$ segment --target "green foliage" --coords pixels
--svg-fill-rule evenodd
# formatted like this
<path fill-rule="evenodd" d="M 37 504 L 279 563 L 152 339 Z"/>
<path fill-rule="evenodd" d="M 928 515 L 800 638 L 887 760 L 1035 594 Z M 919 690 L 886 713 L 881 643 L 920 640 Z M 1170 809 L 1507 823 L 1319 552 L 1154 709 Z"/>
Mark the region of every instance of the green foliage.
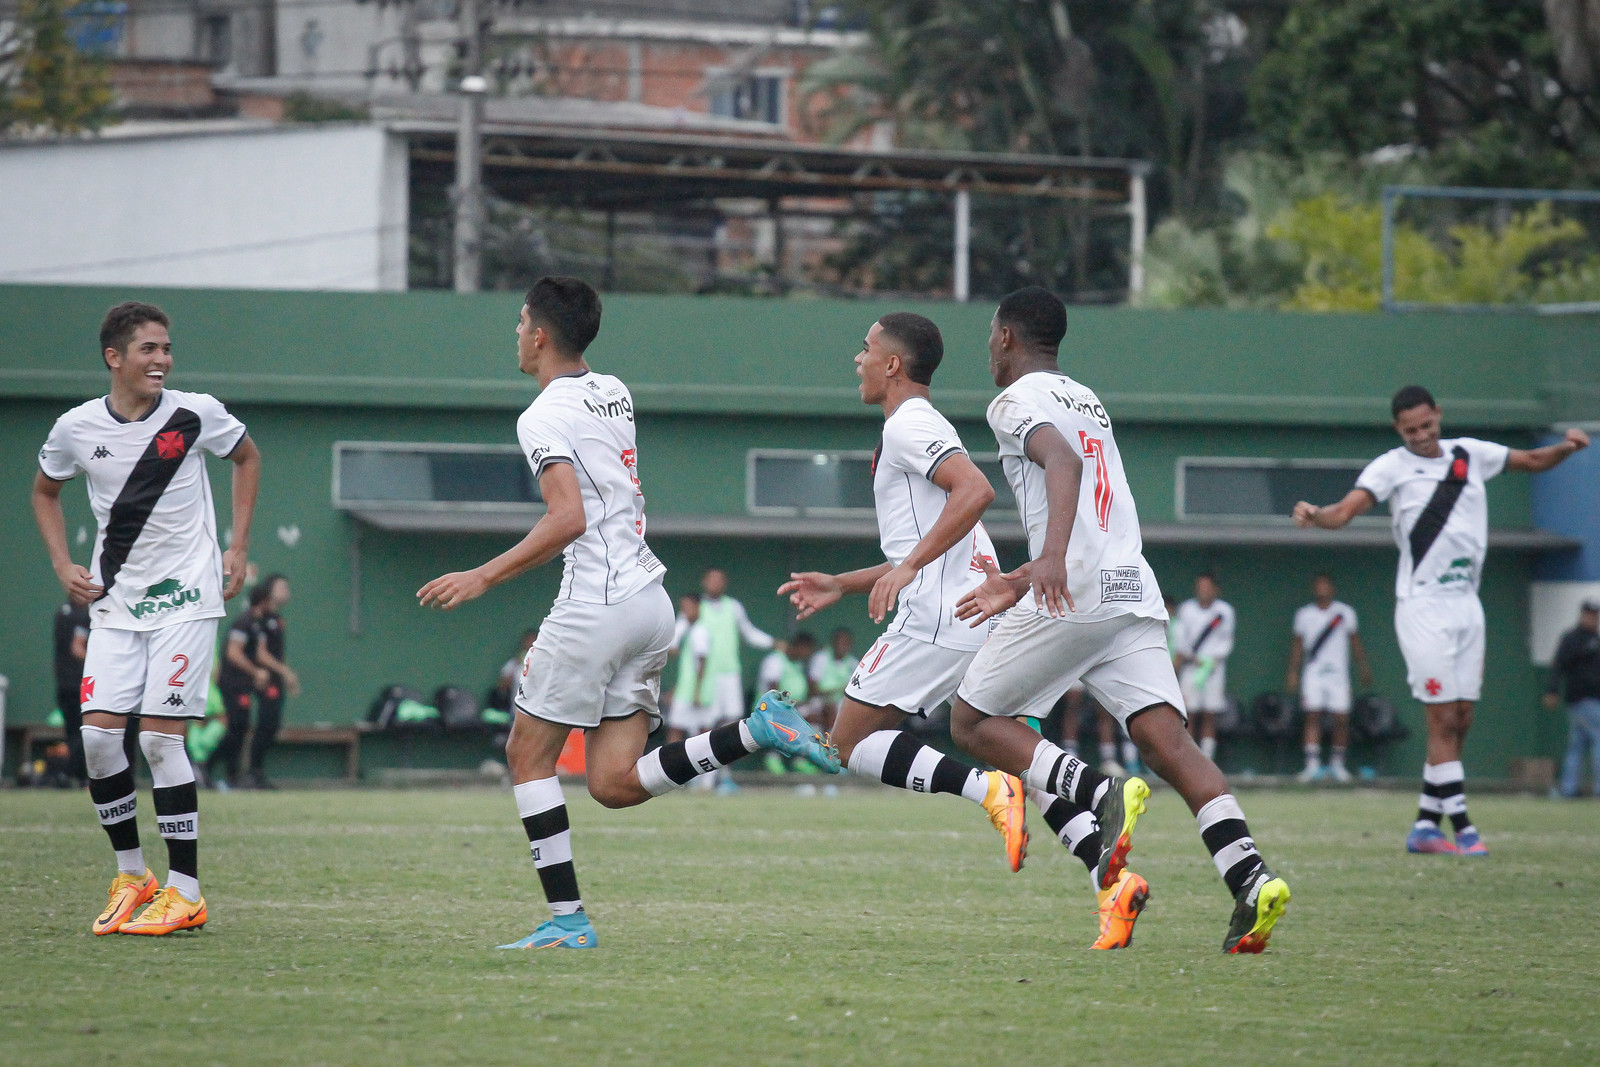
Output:
<path fill-rule="evenodd" d="M 113 98 L 103 63 L 78 51 L 70 37 L 64 0 L 21 0 L 9 38 L 0 38 L 0 134 L 41 132 L 70 133 L 95 131 L 114 120 L 112 109 Z"/>
<path fill-rule="evenodd" d="M 350 121 L 361 121 L 369 118 L 369 110 L 363 106 L 355 106 L 302 92 L 289 95 L 284 101 L 284 117 L 286 121 L 311 124 Z"/>

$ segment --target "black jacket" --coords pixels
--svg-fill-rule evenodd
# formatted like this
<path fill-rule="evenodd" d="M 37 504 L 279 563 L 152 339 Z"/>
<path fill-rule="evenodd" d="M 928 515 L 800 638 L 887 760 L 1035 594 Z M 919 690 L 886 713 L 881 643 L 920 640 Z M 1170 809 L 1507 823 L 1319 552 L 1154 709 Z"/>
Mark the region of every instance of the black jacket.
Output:
<path fill-rule="evenodd" d="M 1570 630 L 1562 638 L 1553 661 L 1548 688 L 1550 693 L 1558 693 L 1563 679 L 1565 680 L 1565 699 L 1569 704 L 1585 699 L 1600 699 L 1600 634 L 1591 632 L 1580 626 Z"/>

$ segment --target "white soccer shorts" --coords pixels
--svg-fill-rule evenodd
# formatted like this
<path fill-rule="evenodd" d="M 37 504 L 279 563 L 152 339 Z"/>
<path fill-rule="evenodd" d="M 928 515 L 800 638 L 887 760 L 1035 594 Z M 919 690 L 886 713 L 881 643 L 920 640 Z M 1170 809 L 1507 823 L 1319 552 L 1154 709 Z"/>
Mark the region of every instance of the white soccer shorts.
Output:
<path fill-rule="evenodd" d="M 1395 626 L 1413 696 L 1422 703 L 1433 704 L 1461 700 L 1476 702 L 1480 698 L 1485 660 L 1485 618 L 1480 599 L 1474 593 L 1409 597 L 1396 601 Z"/>
<path fill-rule="evenodd" d="M 661 673 L 666 663 L 674 632 L 674 613 L 671 600 L 659 583 L 653 583 L 626 600 L 609 605 L 559 599 L 541 625 L 538 640 L 526 656 L 514 703 L 518 711 L 545 721 L 585 729 L 597 727 L 603 720 L 625 718 L 642 710 L 651 717 L 651 730 L 660 723 L 659 697 Z"/>
<path fill-rule="evenodd" d="M 1226 683 L 1226 661 L 1216 662 L 1202 684 L 1196 684 L 1202 669 L 1200 665 L 1195 663 L 1186 664 L 1179 675 L 1181 690 L 1188 709 L 1200 712 L 1219 713 L 1227 710 Z"/>
<path fill-rule="evenodd" d="M 911 714 L 925 717 L 954 696 L 977 651 L 950 649 L 899 633 L 882 635 L 868 651 L 852 674 L 845 692 L 846 697 L 868 706 L 891 707 Z"/>
<path fill-rule="evenodd" d="M 1352 692 L 1348 674 L 1340 671 L 1319 672 L 1314 670 L 1302 677 L 1300 698 L 1302 708 L 1308 711 L 1328 712 L 1334 714 L 1349 714 L 1352 704 Z"/>
<path fill-rule="evenodd" d="M 1012 610 L 995 625 L 986 644 L 979 650 L 959 687 L 959 696 L 978 711 L 990 715 L 1046 717 L 1057 700 L 1077 682 L 1126 729 L 1130 715 L 1160 703 L 1170 704 L 1185 718 L 1185 703 L 1170 661 L 1163 622 L 1129 614 L 1093 621 L 1072 621 L 1034 612 Z"/>
<path fill-rule="evenodd" d="M 204 719 L 219 619 L 213 618 L 172 623 L 157 629 L 142 631 L 106 628 L 90 628 L 81 686 L 83 712 L 105 712 L 149 718 Z"/>

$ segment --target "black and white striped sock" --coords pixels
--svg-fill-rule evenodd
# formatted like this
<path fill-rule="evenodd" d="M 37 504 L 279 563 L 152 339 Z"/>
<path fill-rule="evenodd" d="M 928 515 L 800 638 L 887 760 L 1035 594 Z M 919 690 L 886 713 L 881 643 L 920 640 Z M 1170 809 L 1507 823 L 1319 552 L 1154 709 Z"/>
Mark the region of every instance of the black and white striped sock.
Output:
<path fill-rule="evenodd" d="M 159 834 L 166 841 L 169 859 L 168 886 L 176 890 L 189 902 L 199 902 L 200 894 L 197 871 L 198 833 L 198 798 L 195 778 L 182 735 L 146 730 L 140 734 L 140 743 L 154 780 L 153 796 Z"/>
<path fill-rule="evenodd" d="M 86 725 L 82 729 L 85 759 L 89 775 L 89 791 L 99 821 L 105 830 L 116 855 L 119 873 L 142 875 L 146 869 L 137 826 L 137 796 L 133 773 L 124 748 L 125 729 L 109 729 Z"/>
<path fill-rule="evenodd" d="M 898 730 L 885 730 L 871 733 L 854 747 L 848 763 L 851 772 L 858 775 L 875 777 L 887 785 L 915 792 L 953 794 L 981 804 L 987 796 L 988 780 L 985 774 L 919 742 L 912 734 Z"/>
<path fill-rule="evenodd" d="M 1058 796 L 1035 789 L 1028 789 L 1027 796 L 1041 811 L 1047 823 L 1063 845 L 1085 865 L 1095 889 L 1099 891 L 1099 886 L 1093 882 L 1100 851 L 1100 827 L 1092 812 Z"/>
<path fill-rule="evenodd" d="M 696 777 L 711 773 L 759 749 L 745 721 L 741 720 L 683 740 L 666 744 L 648 752 L 637 761 L 636 770 L 642 786 L 653 796 L 660 796 L 689 783 Z"/>
<path fill-rule="evenodd" d="M 532 858 L 554 917 L 578 913 L 582 908 L 572 856 L 569 819 L 558 777 L 552 777 L 514 785 L 514 792 L 519 814 L 529 840 Z"/>
<path fill-rule="evenodd" d="M 1050 741 L 1041 739 L 1037 744 L 1024 783 L 1029 787 L 1066 798 L 1081 807 L 1094 810 L 1111 784 L 1111 779 L 1101 774 L 1078 758 L 1070 755 Z"/>
<path fill-rule="evenodd" d="M 1460 760 L 1424 766 L 1424 799 L 1431 797 L 1437 806 L 1437 813 L 1432 820 L 1437 826 L 1440 815 L 1448 816 L 1456 834 L 1476 831 L 1467 813 L 1467 805 L 1464 789 L 1464 766 Z"/>
<path fill-rule="evenodd" d="M 1249 832 L 1242 809 L 1232 794 L 1222 794 L 1204 805 L 1195 816 L 1203 840 L 1212 855 L 1214 863 L 1231 893 L 1236 897 L 1265 866 Z"/>

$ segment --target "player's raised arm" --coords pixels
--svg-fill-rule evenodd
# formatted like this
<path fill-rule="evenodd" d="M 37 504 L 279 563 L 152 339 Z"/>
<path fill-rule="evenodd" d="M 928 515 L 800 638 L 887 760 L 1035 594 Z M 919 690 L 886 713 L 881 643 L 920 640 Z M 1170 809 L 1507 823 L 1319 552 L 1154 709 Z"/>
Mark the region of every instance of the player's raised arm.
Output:
<path fill-rule="evenodd" d="M 941 557 L 970 534 L 995 496 L 992 485 L 966 454 L 958 452 L 951 455 L 940 464 L 930 480 L 949 495 L 938 519 L 902 562 L 882 575 L 871 588 L 868 609 L 869 617 L 880 623 L 897 602 L 900 592 L 915 579 L 921 569 Z"/>
<path fill-rule="evenodd" d="M 776 595 L 787 596 L 797 611 L 797 621 L 805 619 L 836 602 L 844 595 L 870 592 L 876 583 L 892 569 L 892 565 L 886 561 L 875 566 L 835 575 L 818 572 L 791 572 L 790 579 L 777 589 Z"/>
<path fill-rule="evenodd" d="M 94 601 L 104 590 L 94 582 L 89 570 L 73 563 L 68 546 L 60 495 L 63 483 L 38 471 L 35 479 L 31 499 L 36 521 L 50 557 L 52 566 L 68 597 L 75 603 L 86 606 Z"/>
<path fill-rule="evenodd" d="M 579 484 L 573 464 L 565 462 L 554 462 L 547 465 L 539 477 L 540 492 L 548 509 L 525 538 L 510 549 L 473 570 L 446 574 L 429 582 L 417 592 L 421 607 L 437 606 L 447 611 L 479 597 L 489 589 L 555 558 L 587 530 L 587 522 Z"/>
<path fill-rule="evenodd" d="M 1531 450 L 1511 449 L 1506 464 L 1509 469 L 1529 473 L 1539 473 L 1553 468 L 1575 453 L 1589 446 L 1590 438 L 1586 432 L 1578 428 L 1569 428 L 1566 433 L 1563 441 Z"/>
<path fill-rule="evenodd" d="M 231 490 L 232 500 L 232 542 L 222 557 L 224 582 L 223 597 L 226 601 L 237 595 L 242 589 L 246 576 L 248 551 L 259 486 L 261 465 L 260 451 L 247 432 L 226 458 L 234 464 Z"/>
<path fill-rule="evenodd" d="M 1351 490 L 1339 503 L 1325 506 L 1317 506 L 1304 501 L 1298 502 L 1293 509 L 1292 516 L 1295 525 L 1302 528 L 1317 527 L 1325 529 L 1339 529 L 1371 509 L 1377 502 L 1373 494 L 1367 489 L 1359 487 Z"/>
<path fill-rule="evenodd" d="M 1066 556 L 1073 527 L 1076 521 L 1083 469 L 1083 459 L 1054 425 L 1046 424 L 1035 429 L 1027 439 L 1027 457 L 1044 469 L 1048 516 L 1046 534 L 1039 556 L 1029 564 L 1028 572 L 1031 584 L 1040 604 L 1053 616 L 1060 617 L 1075 609 L 1067 584 Z"/>

